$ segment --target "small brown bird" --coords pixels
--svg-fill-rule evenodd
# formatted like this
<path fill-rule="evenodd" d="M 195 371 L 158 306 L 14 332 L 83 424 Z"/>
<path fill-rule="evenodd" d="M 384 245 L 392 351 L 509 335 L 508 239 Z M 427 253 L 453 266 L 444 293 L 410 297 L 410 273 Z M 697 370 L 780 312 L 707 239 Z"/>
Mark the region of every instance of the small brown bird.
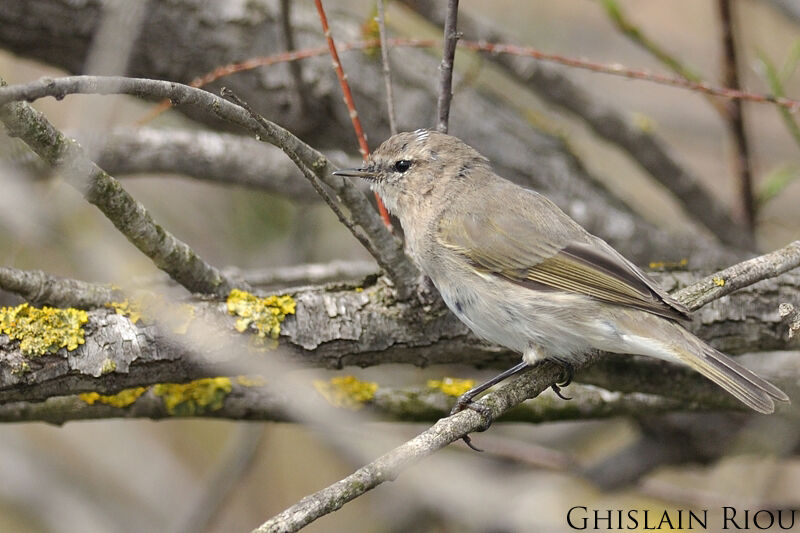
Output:
<path fill-rule="evenodd" d="M 775 400 L 789 402 L 787 394 L 688 332 L 678 322 L 688 318 L 688 310 L 649 279 L 646 274 L 600 238 L 590 234 L 546 198 L 494 174 L 486 158 L 457 138 L 433 131 L 421 130 L 393 135 L 373 153 L 363 168 L 339 171 L 335 174 L 366 179 L 401 222 L 411 256 L 438 289 L 448 307 L 479 337 L 521 353 L 523 362 L 467 393 L 460 402 L 462 406 L 485 389 L 536 362 L 551 358 L 566 368 L 569 382 L 573 366 L 592 348 L 617 353 L 638 354 L 688 365 L 758 412 L 773 413 Z"/>

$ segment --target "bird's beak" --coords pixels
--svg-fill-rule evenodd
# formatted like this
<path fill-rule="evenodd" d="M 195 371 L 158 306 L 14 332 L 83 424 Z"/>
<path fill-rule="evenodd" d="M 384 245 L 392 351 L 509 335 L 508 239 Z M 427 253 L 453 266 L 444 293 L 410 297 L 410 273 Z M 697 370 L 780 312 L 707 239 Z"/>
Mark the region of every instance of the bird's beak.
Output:
<path fill-rule="evenodd" d="M 333 174 L 338 176 L 360 178 L 370 180 L 374 179 L 374 174 L 366 169 L 362 168 L 354 168 L 352 169 L 344 169 L 333 172 Z"/>

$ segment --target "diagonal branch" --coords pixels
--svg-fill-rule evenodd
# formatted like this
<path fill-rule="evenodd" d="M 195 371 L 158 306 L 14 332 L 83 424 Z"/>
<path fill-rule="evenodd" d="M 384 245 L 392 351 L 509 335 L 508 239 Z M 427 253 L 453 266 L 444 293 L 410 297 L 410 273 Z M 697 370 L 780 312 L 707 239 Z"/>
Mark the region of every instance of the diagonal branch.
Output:
<path fill-rule="evenodd" d="M 155 222 L 145 208 L 123 189 L 117 181 L 87 157 L 83 149 L 76 141 L 67 138 L 48 121 L 45 116 L 26 103 L 12 103 L 0 106 L 0 119 L 6 126 L 10 134 L 21 139 L 45 161 L 64 175 L 68 182 L 82 193 L 88 201 L 100 209 L 126 238 L 153 261 L 155 265 L 190 291 L 225 296 L 235 284 L 217 269 L 203 260 L 188 246 Z"/>
<path fill-rule="evenodd" d="M 335 71 L 342 90 L 344 101 L 348 109 L 352 125 L 358 140 L 360 152 L 364 161 L 366 161 L 369 155 L 369 150 L 365 134 L 363 130 L 359 116 L 356 110 L 351 90 L 339 58 L 335 43 L 328 25 L 327 17 L 321 0 L 315 0 L 315 4 L 329 49 Z M 385 225 L 391 229 L 391 221 L 387 210 L 377 192 L 374 194 L 381 217 Z"/>
<path fill-rule="evenodd" d="M 34 100 L 48 96 L 62 98 L 68 94 L 127 94 L 135 96 L 171 100 L 176 105 L 196 108 L 251 131 L 261 139 L 281 148 L 295 163 L 299 161 L 335 192 L 344 205 L 349 209 L 351 218 L 364 231 L 379 256 L 375 259 L 387 268 L 387 274 L 394 284 L 398 298 L 402 300 L 411 296 L 416 285 L 417 270 L 406 256 L 400 243 L 388 230 L 362 193 L 348 180 L 332 175 L 337 168 L 322 154 L 309 146 L 285 129 L 269 121 L 256 122 L 246 110 L 209 92 L 177 83 L 157 80 L 117 77 L 74 76 L 55 79 L 47 78 L 31 83 L 0 88 L 0 106 L 16 100 Z"/>
<path fill-rule="evenodd" d="M 338 509 L 346 503 L 385 482 L 394 479 L 407 468 L 448 445 L 466 436 L 471 432 L 478 431 L 510 409 L 528 399 L 535 397 L 560 379 L 562 371 L 557 364 L 545 360 L 498 390 L 488 394 L 478 401 L 487 409 L 486 420 L 474 410 L 466 410 L 439 421 L 421 434 L 354 472 L 345 478 L 303 499 L 261 525 L 253 532 L 260 533 L 294 532 L 320 517 Z M 741 283 L 754 282 L 772 277 L 779 270 L 788 264 L 800 265 L 800 243 L 793 243 L 785 249 L 785 255 L 760 258 L 735 265 L 726 271 L 736 269 L 741 275 Z M 675 296 L 683 303 L 690 304 L 691 300 L 686 296 L 699 290 L 706 284 L 702 281 Z M 599 354 L 591 352 L 579 366 L 584 367 L 595 360 Z M 724 271 L 714 276 L 722 276 Z"/>

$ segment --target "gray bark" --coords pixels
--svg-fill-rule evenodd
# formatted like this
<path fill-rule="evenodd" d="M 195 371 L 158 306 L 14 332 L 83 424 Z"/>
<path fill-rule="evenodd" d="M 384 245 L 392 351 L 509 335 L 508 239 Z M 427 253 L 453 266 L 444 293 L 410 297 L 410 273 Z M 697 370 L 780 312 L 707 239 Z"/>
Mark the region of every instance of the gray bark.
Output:
<path fill-rule="evenodd" d="M 33 400 L 85 391 L 113 392 L 128 387 L 168 381 L 180 381 L 253 369 L 253 350 L 247 342 L 248 338 L 233 331 L 234 320 L 220 302 L 194 301 L 195 316 L 186 335 L 179 337 L 154 325 L 136 324 L 106 308 L 90 311 L 84 344 L 74 351 L 33 358 L 22 355 L 18 343 L 0 334 L 0 402 Z M 297 302 L 296 315 L 289 315 L 282 325 L 278 352 L 301 365 L 337 368 L 350 365 L 365 366 L 392 363 L 408 363 L 422 366 L 454 363 L 505 368 L 518 361 L 518 355 L 480 341 L 453 315 L 441 306 L 425 307 L 414 299 L 403 302 L 393 301 L 390 289 L 380 281 L 359 291 L 353 286 L 316 286 L 289 291 Z M 690 329 L 722 351 L 733 353 L 795 348 L 800 347 L 799 337 L 788 338 L 789 325 L 779 316 L 779 303 L 800 301 L 800 273 L 786 273 L 777 278 L 765 280 L 713 302 L 696 311 Z M 612 390 L 625 387 L 669 396 L 671 387 L 665 387 L 664 373 L 674 371 L 662 365 L 638 373 L 639 365 L 612 364 L 606 372 L 598 369 L 590 380 Z M 682 286 L 697 276 L 689 273 L 660 274 L 659 279 L 668 289 Z M 107 371 L 112 361 L 114 372 Z"/>

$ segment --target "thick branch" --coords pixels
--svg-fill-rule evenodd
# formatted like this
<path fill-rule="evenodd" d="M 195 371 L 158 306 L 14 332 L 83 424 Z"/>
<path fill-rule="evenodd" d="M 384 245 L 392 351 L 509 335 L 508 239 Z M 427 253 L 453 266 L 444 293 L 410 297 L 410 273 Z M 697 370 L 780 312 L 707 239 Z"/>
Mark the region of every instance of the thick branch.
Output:
<path fill-rule="evenodd" d="M 146 418 L 156 420 L 168 418 L 199 417 L 254 421 L 291 421 L 291 399 L 275 393 L 267 386 L 242 385 L 235 379 L 231 379 L 231 389 L 220 404 L 209 409 L 170 411 L 165 404 L 164 399 L 149 389 L 129 405 L 113 405 L 114 400 L 69 396 L 53 397 L 41 402 L 12 402 L 0 405 L 0 422 L 46 422 L 59 425 L 72 421 L 117 418 Z M 551 393 L 546 393 L 507 412 L 497 421 L 537 423 L 555 421 L 597 419 L 639 414 L 645 411 L 649 414 L 723 407 L 741 411 L 742 406 L 721 392 L 718 396 L 719 402 L 691 403 L 649 394 L 612 392 L 596 387 L 575 384 L 568 389 L 572 402 L 565 402 Z M 405 388 L 379 387 L 372 399 L 362 404 L 371 420 L 418 422 L 434 422 L 448 415 L 456 398 L 433 388 L 413 387 Z"/>
<path fill-rule="evenodd" d="M 518 360 L 518 355 L 480 342 L 455 316 L 439 306 L 428 310 L 415 301 L 394 302 L 389 287 L 373 280 L 362 286 L 343 285 L 308 287 L 290 291 L 297 304 L 296 314 L 288 316 L 281 326 L 280 347 L 300 364 L 336 368 L 352 365 L 365 366 L 392 363 L 408 363 L 422 366 L 455 363 L 506 368 Z M 194 317 L 189 326 L 202 333 L 215 339 L 197 347 L 196 353 L 176 345 L 156 327 L 130 323 L 128 319 L 104 308 L 90 311 L 84 343 L 77 350 L 35 358 L 24 357 L 15 341 L 0 344 L 0 401 L 40 400 L 48 397 L 95 390 L 105 392 L 166 381 L 181 381 L 230 373 L 230 365 L 245 364 L 252 360 L 251 348 L 240 346 L 247 337 L 233 331 L 233 321 L 216 302 L 192 302 Z M 779 313 L 779 304 L 800 302 L 800 273 L 786 273 L 776 278 L 764 280 L 698 309 L 691 330 L 721 350 L 731 353 L 786 349 L 800 346 L 800 335 L 789 336 L 790 326 Z M 686 373 L 676 367 L 664 365 L 637 373 L 641 365 L 615 365 L 613 371 L 619 376 L 634 376 L 641 391 L 659 390 L 672 379 L 685 380 Z M 657 276 L 662 285 L 672 290 L 689 285 L 696 273 L 665 273 Z M 110 366 L 115 366 L 115 372 L 103 373 Z"/>

